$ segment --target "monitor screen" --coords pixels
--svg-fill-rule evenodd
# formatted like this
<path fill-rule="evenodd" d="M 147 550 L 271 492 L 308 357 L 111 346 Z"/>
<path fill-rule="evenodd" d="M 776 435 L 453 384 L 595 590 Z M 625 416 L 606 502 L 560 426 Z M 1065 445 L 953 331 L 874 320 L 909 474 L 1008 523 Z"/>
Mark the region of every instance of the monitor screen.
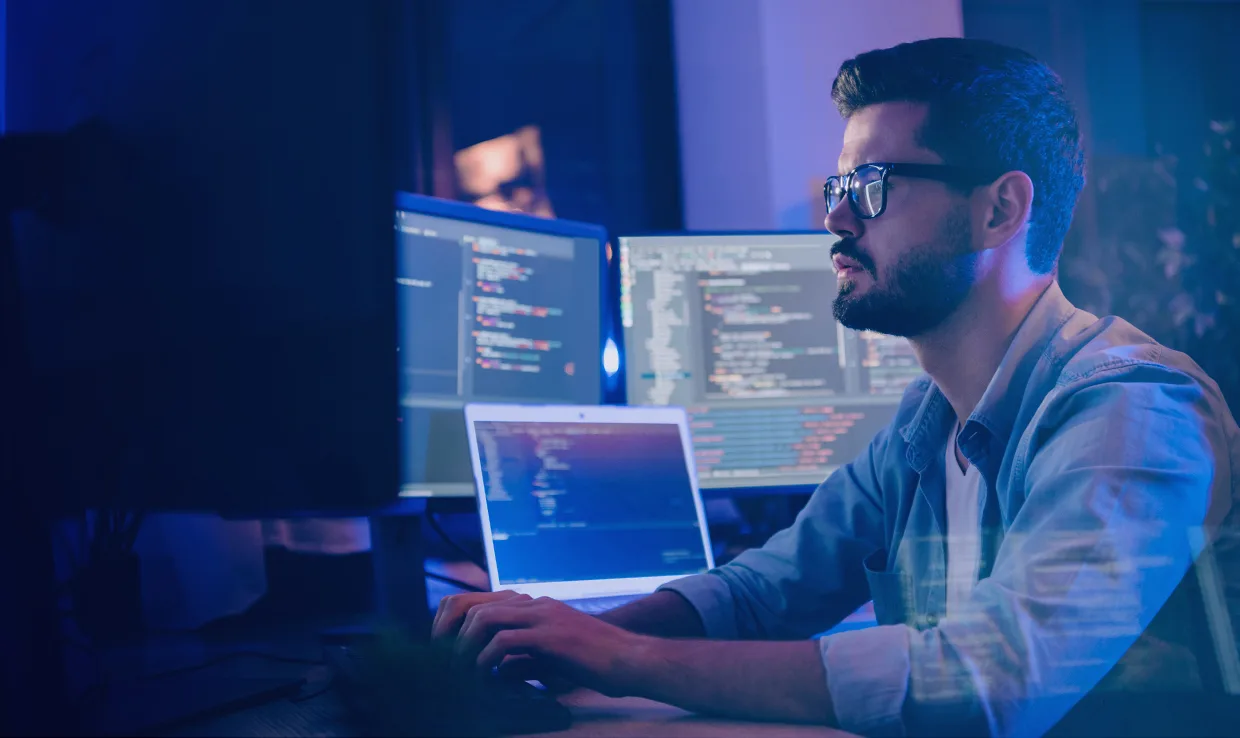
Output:
<path fill-rule="evenodd" d="M 473 497 L 474 489 L 463 409 L 467 402 L 599 404 L 603 397 L 603 329 L 606 286 L 605 233 L 602 227 L 487 210 L 468 205 L 401 193 L 396 207 L 398 348 L 402 470 L 401 495 L 407 497 L 450 496 Z"/>
<path fill-rule="evenodd" d="M 392 404 L 398 381 L 392 351 L 395 326 L 392 194 L 398 182 L 413 179 L 410 152 L 427 140 L 423 129 L 413 125 L 417 48 L 405 3 L 298 3 L 293 13 L 246 0 L 97 2 L 2 3 L 7 88 L 1 107 L 14 152 L 35 142 L 30 166 L 4 167 L 5 191 L 35 197 L 39 208 L 3 222 L 5 302 L 0 350 L 5 367 L 3 421 L 13 432 L 20 466 L 5 491 L 28 485 L 42 512 L 76 518 L 84 510 L 217 513 L 233 518 L 364 515 L 393 504 L 399 486 L 398 436 Z"/>
<path fill-rule="evenodd" d="M 660 582 L 707 570 L 710 565 L 680 427 L 674 423 L 474 421 L 486 505 L 484 519 L 500 586 L 594 580 L 638 580 L 658 578 Z"/>
<path fill-rule="evenodd" d="M 751 234 L 687 234 L 620 238 L 621 310 L 626 358 L 627 401 L 633 405 L 679 405 L 688 409 L 701 489 L 813 485 L 863 451 L 875 434 L 891 421 L 905 386 L 921 372 L 906 340 L 846 329 L 834 321 L 831 308 L 836 282 L 829 252 L 836 237 L 826 232 Z"/>

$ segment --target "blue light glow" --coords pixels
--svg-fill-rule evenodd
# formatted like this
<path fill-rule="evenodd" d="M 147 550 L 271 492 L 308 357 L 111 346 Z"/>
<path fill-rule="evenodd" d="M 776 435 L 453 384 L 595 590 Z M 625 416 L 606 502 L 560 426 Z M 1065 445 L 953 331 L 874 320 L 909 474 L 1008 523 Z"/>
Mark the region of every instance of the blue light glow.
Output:
<path fill-rule="evenodd" d="M 613 339 L 609 338 L 606 343 L 602 358 L 604 370 L 608 376 L 614 376 L 619 369 L 620 365 L 619 351 Z"/>

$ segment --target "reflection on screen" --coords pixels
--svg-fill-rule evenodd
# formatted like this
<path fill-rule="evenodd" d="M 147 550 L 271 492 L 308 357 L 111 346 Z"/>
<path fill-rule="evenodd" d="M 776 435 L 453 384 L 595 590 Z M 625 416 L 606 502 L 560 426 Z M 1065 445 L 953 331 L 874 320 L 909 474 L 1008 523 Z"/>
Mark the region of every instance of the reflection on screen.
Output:
<path fill-rule="evenodd" d="M 703 488 L 818 483 L 837 466 L 854 458 L 891 419 L 904 388 L 921 372 L 906 340 L 843 329 L 831 316 L 836 283 L 829 252 L 835 236 L 825 233 L 729 236 L 683 235 L 620 239 L 622 280 L 621 309 L 625 332 L 628 399 L 633 404 L 685 406 L 690 414 L 699 480 Z"/>
<path fill-rule="evenodd" d="M 471 401 L 594 404 L 601 400 L 600 341 L 601 308 L 600 277 L 602 245 L 597 240 L 523 231 L 400 210 L 396 213 L 402 456 L 402 495 L 474 494 L 463 412 L 464 403 Z"/>
<path fill-rule="evenodd" d="M 678 425 L 666 424 L 547 423 L 479 421 L 475 423 L 490 526 L 501 583 L 507 584 L 684 575 L 706 571 L 705 547 Z"/>

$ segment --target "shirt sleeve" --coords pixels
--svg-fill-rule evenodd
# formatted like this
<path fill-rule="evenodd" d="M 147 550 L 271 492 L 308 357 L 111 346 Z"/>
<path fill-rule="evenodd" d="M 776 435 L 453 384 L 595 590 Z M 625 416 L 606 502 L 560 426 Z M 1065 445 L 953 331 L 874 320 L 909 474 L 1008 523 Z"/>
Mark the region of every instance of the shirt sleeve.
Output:
<path fill-rule="evenodd" d="M 1223 420 L 1208 408 L 1201 387 L 1186 377 L 1164 369 L 1153 381 L 1096 383 L 1053 402 L 1038 429 L 1044 429 L 1024 480 L 1025 501 L 1001 544 L 991 576 L 979 582 L 965 606 L 926 631 L 898 625 L 828 636 L 821 645 L 832 699 L 843 729 L 874 734 L 925 733 L 1039 735 L 1053 726 L 1122 658 L 1178 585 L 1194 558 L 1190 532 L 1201 527 L 1211 500 L 1212 485 L 1225 490 L 1231 482 Z"/>
<path fill-rule="evenodd" d="M 697 610 L 710 638 L 769 639 L 806 638 L 832 627 L 869 599 L 862 562 L 866 556 L 883 546 L 883 520 L 878 472 L 880 459 L 886 453 L 889 430 L 882 431 L 859 458 L 838 470 L 817 488 L 792 525 L 773 536 L 763 547 L 746 551 L 727 564 L 708 573 L 677 580 L 661 587 L 681 594 Z"/>

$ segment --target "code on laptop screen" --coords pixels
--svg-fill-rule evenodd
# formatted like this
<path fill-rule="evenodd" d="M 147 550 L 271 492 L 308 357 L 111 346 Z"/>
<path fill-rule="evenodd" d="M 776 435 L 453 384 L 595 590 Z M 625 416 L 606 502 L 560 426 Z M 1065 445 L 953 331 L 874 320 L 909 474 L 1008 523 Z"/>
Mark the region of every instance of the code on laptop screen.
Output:
<path fill-rule="evenodd" d="M 685 575 L 707 571 L 707 558 L 679 427 L 669 424 L 560 423 L 478 421 L 474 424 L 500 584 L 514 584 Z"/>

